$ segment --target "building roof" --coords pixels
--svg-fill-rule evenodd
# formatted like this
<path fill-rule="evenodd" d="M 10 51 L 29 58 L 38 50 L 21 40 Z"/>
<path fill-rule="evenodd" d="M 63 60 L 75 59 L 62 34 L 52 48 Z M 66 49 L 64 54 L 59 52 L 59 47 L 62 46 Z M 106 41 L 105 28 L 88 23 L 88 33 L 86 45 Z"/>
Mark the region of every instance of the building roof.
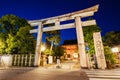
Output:
<path fill-rule="evenodd" d="M 77 44 L 77 39 L 73 39 L 71 40 L 65 40 L 63 44 L 61 45 L 72 45 Z"/>

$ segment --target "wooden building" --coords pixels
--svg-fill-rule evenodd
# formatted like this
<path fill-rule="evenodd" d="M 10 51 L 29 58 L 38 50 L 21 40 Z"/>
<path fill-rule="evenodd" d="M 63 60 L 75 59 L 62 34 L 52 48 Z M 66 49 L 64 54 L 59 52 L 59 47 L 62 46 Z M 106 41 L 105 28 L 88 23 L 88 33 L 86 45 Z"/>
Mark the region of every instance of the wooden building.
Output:
<path fill-rule="evenodd" d="M 64 54 L 65 59 L 72 60 L 77 60 L 79 57 L 78 53 L 78 49 L 77 40 L 65 40 L 63 44 L 62 45 L 62 46 L 65 50 L 65 56 Z"/>

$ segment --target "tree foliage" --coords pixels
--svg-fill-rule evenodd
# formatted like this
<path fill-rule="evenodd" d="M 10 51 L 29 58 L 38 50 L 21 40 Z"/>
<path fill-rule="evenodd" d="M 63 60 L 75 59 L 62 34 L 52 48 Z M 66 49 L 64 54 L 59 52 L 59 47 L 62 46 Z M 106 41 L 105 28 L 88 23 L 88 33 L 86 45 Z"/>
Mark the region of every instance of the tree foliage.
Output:
<path fill-rule="evenodd" d="M 64 55 L 65 52 L 63 47 L 59 46 L 56 46 L 54 49 L 54 56 L 59 57 L 59 58 Z"/>
<path fill-rule="evenodd" d="M 49 55 L 53 55 L 54 51 L 53 50 L 54 45 L 58 45 L 60 43 L 61 39 L 60 34 L 60 30 L 55 30 L 57 31 L 50 31 L 45 33 L 46 35 L 46 43 L 49 45 L 50 42 L 50 48 L 48 45 L 47 50 L 48 51 L 49 49 Z M 53 23 L 52 26 L 54 25 Z M 52 25 L 47 25 L 50 26 Z"/>
<path fill-rule="evenodd" d="M 60 35 L 60 31 L 56 30 L 58 31 L 52 31 L 46 32 L 46 39 L 50 42 L 52 43 L 53 41 L 53 44 L 58 45 L 60 43 L 61 39 Z"/>
<path fill-rule="evenodd" d="M 120 31 L 113 31 L 106 33 L 106 35 L 104 37 L 105 46 L 106 45 L 113 47 L 111 46 L 119 45 L 120 43 Z"/>
<path fill-rule="evenodd" d="M 53 50 L 51 51 L 48 47 L 44 52 L 45 55 L 49 55 L 53 56 L 54 55 L 54 51 Z"/>
<path fill-rule="evenodd" d="M 90 48 L 89 52 L 90 54 L 94 54 L 95 52 L 94 47 L 93 34 L 95 32 L 100 32 L 101 31 L 99 27 L 100 26 L 94 25 L 92 26 L 87 26 L 83 28 L 84 38 L 85 42 L 88 43 L 88 47 Z"/>
<path fill-rule="evenodd" d="M 0 53 L 4 54 L 5 53 L 11 53 L 9 54 L 16 53 L 33 53 L 35 46 L 35 41 L 34 37 L 30 34 L 29 33 L 29 29 L 30 31 L 31 27 L 25 19 L 17 17 L 17 16 L 10 14 L 11 15 L 6 15 L 1 18 L 0 21 L 0 45 L 3 45 L 1 46 L 0 47 Z"/>
<path fill-rule="evenodd" d="M 1 37 L 5 36 L 3 35 L 5 34 L 0 33 L 0 53 L 5 53 L 6 45 L 5 39 Z"/>
<path fill-rule="evenodd" d="M 51 31 L 45 32 L 46 36 L 46 40 L 52 44 L 53 46 L 53 44 L 58 45 L 60 43 L 61 39 L 60 34 L 60 30 L 55 30 L 57 31 Z M 55 26 L 55 24 L 51 23 L 53 24 L 47 24 L 43 26 L 51 27 L 49 26 Z"/>
<path fill-rule="evenodd" d="M 108 62 L 112 64 L 115 64 L 115 56 L 112 52 L 110 47 L 108 46 L 104 46 L 104 50 L 106 62 L 108 63 Z"/>

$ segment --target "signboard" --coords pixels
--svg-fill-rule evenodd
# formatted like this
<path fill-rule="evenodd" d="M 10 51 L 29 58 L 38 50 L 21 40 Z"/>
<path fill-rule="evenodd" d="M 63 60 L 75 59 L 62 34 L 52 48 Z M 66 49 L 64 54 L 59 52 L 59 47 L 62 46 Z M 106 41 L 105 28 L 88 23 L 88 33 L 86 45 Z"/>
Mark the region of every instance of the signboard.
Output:
<path fill-rule="evenodd" d="M 48 64 L 52 64 L 53 62 L 53 57 L 52 56 L 48 56 Z"/>
<path fill-rule="evenodd" d="M 87 46 L 86 45 L 86 50 L 89 51 L 91 49 Z"/>
<path fill-rule="evenodd" d="M 94 43 L 96 56 L 97 60 L 98 68 L 103 69 L 107 68 L 106 67 L 106 63 L 104 54 L 104 50 L 103 46 L 100 32 L 95 32 L 94 34 L 93 32 Z"/>

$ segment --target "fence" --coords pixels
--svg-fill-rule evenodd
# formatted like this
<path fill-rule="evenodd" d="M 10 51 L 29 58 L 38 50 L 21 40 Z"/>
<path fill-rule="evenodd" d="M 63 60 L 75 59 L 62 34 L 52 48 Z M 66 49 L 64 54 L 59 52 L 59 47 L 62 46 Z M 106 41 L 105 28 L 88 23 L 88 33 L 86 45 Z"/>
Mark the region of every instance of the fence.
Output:
<path fill-rule="evenodd" d="M 0 55 L 0 67 L 19 66 L 20 67 L 21 66 L 21 67 L 31 67 L 34 66 L 34 57 L 35 57 L 35 54 L 12 54 L 12 55 Z M 41 65 L 44 65 L 44 63 L 47 64 L 47 60 L 46 59 L 44 60 L 43 56 L 41 57 Z M 52 58 L 48 60 L 48 64 L 52 64 L 54 60 L 56 62 L 56 57 Z M 45 62 L 42 62 L 42 61 L 45 61 Z M 52 61 L 52 62 L 49 62 L 49 61 Z M 53 59 L 53 61 L 52 60 Z"/>
<path fill-rule="evenodd" d="M 36 55 L 32 54 L 16 54 L 12 55 L 13 57 L 12 66 L 22 66 L 29 67 L 34 66 L 34 56 Z"/>

